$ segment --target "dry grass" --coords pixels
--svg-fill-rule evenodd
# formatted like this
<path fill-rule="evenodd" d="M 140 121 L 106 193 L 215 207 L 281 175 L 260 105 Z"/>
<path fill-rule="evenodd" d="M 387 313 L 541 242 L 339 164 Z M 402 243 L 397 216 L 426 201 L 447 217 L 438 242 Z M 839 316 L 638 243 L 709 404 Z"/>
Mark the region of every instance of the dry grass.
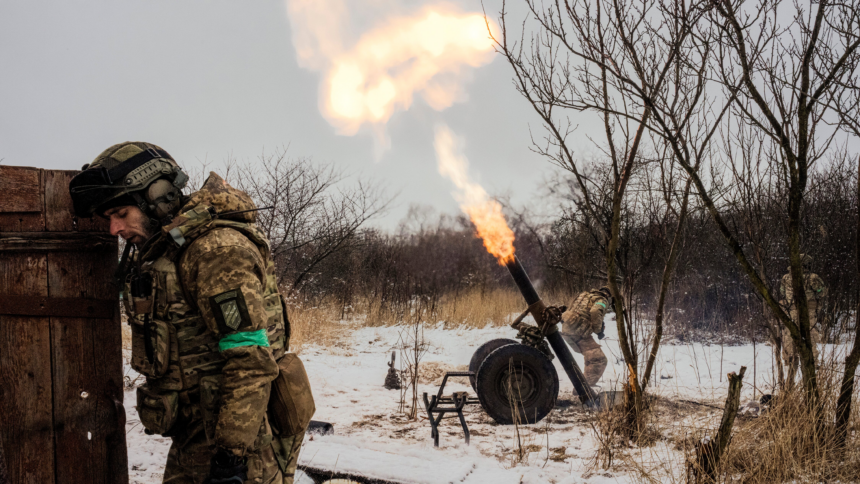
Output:
<path fill-rule="evenodd" d="M 860 482 L 860 430 L 857 426 L 860 411 L 856 399 L 852 408 L 852 422 L 844 451 L 838 448 L 834 434 L 833 421 L 837 391 L 841 378 L 842 363 L 829 362 L 819 369 L 819 382 L 822 398 L 822 423 L 817 424 L 813 413 L 808 410 L 802 389 L 797 386 L 776 396 L 774 405 L 756 418 L 739 416 L 734 425 L 732 439 L 717 469 L 717 483 L 777 483 Z M 638 483 L 687 483 L 687 477 L 681 470 L 685 468 L 685 460 L 692 457 L 697 443 L 707 436 L 714 437 L 721 411 L 702 407 L 697 409 L 672 402 L 660 400 L 650 425 L 662 435 L 650 445 L 630 448 L 623 452 L 615 451 L 615 470 L 627 470 Z M 672 426 L 672 421 L 691 421 L 692 425 Z"/>
<path fill-rule="evenodd" d="M 501 326 L 509 324 L 520 313 L 525 309 L 525 304 L 521 294 L 513 289 L 498 289 L 482 291 L 478 289 L 473 289 L 457 294 L 443 296 L 437 305 L 436 314 L 437 319 L 445 322 L 446 327 L 452 327 L 465 326 L 475 328 L 482 328 L 488 326 Z"/>
<path fill-rule="evenodd" d="M 306 344 L 315 344 L 326 347 L 332 347 L 339 344 L 344 334 L 348 332 L 350 324 L 341 320 L 341 309 L 333 304 L 317 305 L 310 305 L 289 301 L 287 309 L 290 322 L 291 333 L 290 340 L 290 350 L 298 354 Z"/>
<path fill-rule="evenodd" d="M 514 317 L 525 309 L 525 304 L 520 293 L 511 288 L 484 289 L 472 288 L 456 293 L 446 294 L 434 299 L 430 298 L 428 302 L 432 321 L 426 321 L 430 323 L 442 322 L 446 328 L 466 327 L 475 328 L 483 328 L 487 326 L 502 326 L 510 323 Z M 353 316 L 366 317 L 363 324 L 367 326 L 387 326 L 400 324 L 409 319 L 405 309 L 415 304 L 396 305 L 377 299 L 368 298 L 355 303 L 351 309 Z M 551 303 L 554 299 L 546 299 Z"/>
<path fill-rule="evenodd" d="M 833 420 L 838 389 L 841 378 L 841 365 L 826 365 L 819 371 L 819 382 L 821 390 L 823 423 L 816 424 L 814 413 L 808 410 L 802 390 L 798 387 L 778 395 L 774 407 L 759 418 L 736 423 L 735 434 L 723 463 L 723 475 L 732 476 L 742 475 L 745 483 L 764 483 L 794 481 L 801 482 L 857 482 L 860 471 L 860 452 L 856 424 L 859 413 L 856 400 L 852 406 L 854 427 L 850 428 L 845 451 L 838 449 L 834 433 Z"/>

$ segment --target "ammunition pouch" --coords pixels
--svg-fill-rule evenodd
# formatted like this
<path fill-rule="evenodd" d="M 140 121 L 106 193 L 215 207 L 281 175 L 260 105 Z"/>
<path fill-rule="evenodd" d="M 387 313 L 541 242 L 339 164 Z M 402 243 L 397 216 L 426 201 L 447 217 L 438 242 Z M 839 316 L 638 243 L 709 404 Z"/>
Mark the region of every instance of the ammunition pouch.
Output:
<path fill-rule="evenodd" d="M 170 362 L 171 344 L 172 337 L 170 324 L 147 315 L 145 320 L 141 322 L 136 318 L 130 320 L 132 335 L 132 368 L 145 376 L 156 378 L 163 376 L 167 371 Z"/>
<path fill-rule="evenodd" d="M 141 423 L 144 427 L 147 434 L 155 434 L 162 435 L 167 434 L 176 422 L 178 414 L 178 392 L 173 391 L 165 392 L 154 392 L 146 385 L 137 388 L 137 409 Z"/>
<path fill-rule="evenodd" d="M 277 433 L 282 436 L 289 436 L 297 434 L 306 429 L 315 411 L 315 406 L 308 377 L 302 362 L 295 353 L 287 353 L 279 361 L 279 375 L 273 382 L 268 407 L 268 413 L 270 424 Z"/>

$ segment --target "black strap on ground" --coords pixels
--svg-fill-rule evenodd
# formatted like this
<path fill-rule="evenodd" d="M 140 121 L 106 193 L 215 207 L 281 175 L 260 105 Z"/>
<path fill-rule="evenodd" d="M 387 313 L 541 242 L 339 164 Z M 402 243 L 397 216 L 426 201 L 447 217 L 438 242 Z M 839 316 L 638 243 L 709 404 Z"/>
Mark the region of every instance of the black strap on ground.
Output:
<path fill-rule="evenodd" d="M 343 479 L 363 484 L 405 484 L 399 481 L 384 480 L 342 472 L 328 470 L 306 465 L 298 465 L 297 467 L 308 475 L 315 483 L 320 484 L 327 481 L 335 479 Z"/>

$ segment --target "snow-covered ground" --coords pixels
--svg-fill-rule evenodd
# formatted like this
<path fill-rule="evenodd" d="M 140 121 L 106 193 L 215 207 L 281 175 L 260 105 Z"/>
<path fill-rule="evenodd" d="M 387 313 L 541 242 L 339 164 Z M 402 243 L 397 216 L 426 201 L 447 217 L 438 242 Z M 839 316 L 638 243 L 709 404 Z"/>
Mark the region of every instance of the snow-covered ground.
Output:
<path fill-rule="evenodd" d="M 683 469 L 683 457 L 676 444 L 690 432 L 717 426 L 720 411 L 700 404 L 723 405 L 727 389 L 727 373 L 747 367 L 741 403 L 772 391 L 772 353 L 769 345 L 727 346 L 692 344 L 662 346 L 649 393 L 659 396 L 656 414 L 664 436 L 676 436 L 677 440 L 665 439 L 647 449 L 629 449 L 629 465 L 616 465 L 607 472 L 591 465 L 598 443 L 587 412 L 573 403 L 573 388 L 557 359 L 553 360 L 561 383 L 560 406 L 540 423 L 519 428 L 521 444 L 530 451 L 522 462 L 515 462 L 516 428 L 497 425 L 477 405 L 467 407 L 467 420 L 471 433 L 471 445 L 465 445 L 457 418 L 442 421 L 440 447 L 433 448 L 429 423 L 420 400 L 417 421 L 408 421 L 400 410 L 400 391 L 383 389 L 390 353 L 397 347 L 403 327 L 371 327 L 354 329 L 344 322 L 344 337 L 333 347 L 305 346 L 301 355 L 311 380 L 317 409 L 314 419 L 333 423 L 335 435 L 306 437 L 299 464 L 361 474 L 392 481 L 419 484 L 454 483 L 565 483 L 633 482 L 630 472 L 637 466 L 660 466 Z M 464 369 L 476 348 L 492 338 L 513 338 L 516 332 L 507 327 L 478 329 L 446 329 L 441 325 L 425 327 L 424 337 L 430 348 L 421 361 L 427 372 L 419 389 L 419 400 L 422 392 L 435 393 L 444 370 Z M 134 409 L 134 390 L 126 392 L 127 430 L 131 483 L 160 483 L 170 439 L 144 435 Z M 618 345 L 614 322 L 607 321 L 607 338 L 601 342 L 610 363 L 599 385 L 605 390 L 618 386 L 625 369 Z M 447 383 L 446 392 L 472 390 L 464 378 Z M 582 366 L 582 355 L 575 355 Z"/>

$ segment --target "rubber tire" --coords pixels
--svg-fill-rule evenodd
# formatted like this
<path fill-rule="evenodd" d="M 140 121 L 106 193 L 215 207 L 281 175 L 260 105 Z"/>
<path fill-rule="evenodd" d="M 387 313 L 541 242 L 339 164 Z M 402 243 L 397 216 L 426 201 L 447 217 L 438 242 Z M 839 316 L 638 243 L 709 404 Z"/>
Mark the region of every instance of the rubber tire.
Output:
<path fill-rule="evenodd" d="M 532 424 L 541 421 L 555 406 L 559 392 L 559 382 L 558 375 L 551 361 L 537 349 L 523 344 L 516 343 L 503 346 L 490 353 L 484 360 L 477 374 L 476 391 L 482 407 L 498 424 L 509 425 L 514 423 L 513 414 L 504 383 L 511 367 L 528 381 L 529 385 L 520 391 L 527 393 L 518 407 L 519 423 Z"/>
<path fill-rule="evenodd" d="M 474 353 L 472 357 L 468 369 L 475 374 L 469 378 L 472 387 L 476 392 L 476 376 L 479 369 L 485 358 L 493 351 L 503 346 L 510 344 L 517 344 L 519 341 L 503 338 L 491 340 L 480 346 Z"/>

